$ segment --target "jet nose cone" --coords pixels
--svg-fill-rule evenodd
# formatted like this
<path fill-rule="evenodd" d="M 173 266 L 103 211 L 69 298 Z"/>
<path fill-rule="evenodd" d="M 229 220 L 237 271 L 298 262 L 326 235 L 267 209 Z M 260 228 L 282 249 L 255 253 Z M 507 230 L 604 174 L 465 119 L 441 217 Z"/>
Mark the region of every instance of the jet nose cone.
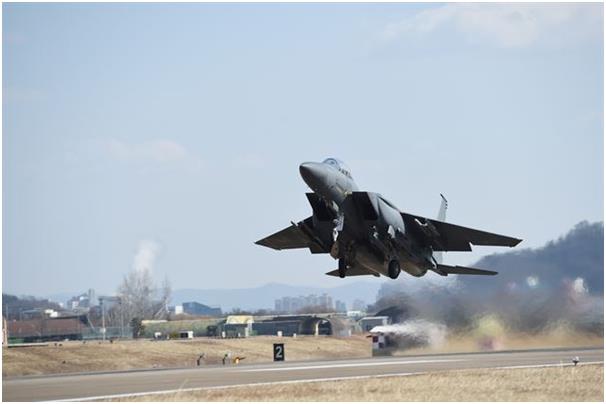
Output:
<path fill-rule="evenodd" d="M 300 174 L 301 175 L 303 179 L 310 178 L 312 174 L 313 170 L 312 165 L 313 167 L 313 163 L 305 162 L 307 163 L 302 163 L 299 168 Z"/>
<path fill-rule="evenodd" d="M 299 168 L 301 176 L 308 186 L 314 190 L 318 189 L 322 185 L 325 180 L 325 173 L 321 163 L 307 162 L 301 164 Z"/>

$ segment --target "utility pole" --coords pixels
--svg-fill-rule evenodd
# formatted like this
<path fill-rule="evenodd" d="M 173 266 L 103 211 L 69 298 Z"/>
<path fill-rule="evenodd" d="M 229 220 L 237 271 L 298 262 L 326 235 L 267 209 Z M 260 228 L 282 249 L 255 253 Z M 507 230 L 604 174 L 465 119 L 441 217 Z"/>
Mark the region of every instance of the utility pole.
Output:
<path fill-rule="evenodd" d="M 123 300 L 121 296 L 117 298 L 120 305 L 120 337 L 123 338 L 124 338 L 124 332 L 123 313 Z"/>
<path fill-rule="evenodd" d="M 8 346 L 8 320 L 9 322 L 8 315 L 8 303 L 6 306 L 6 316 L 3 320 L 3 348 L 5 345 Z"/>
<path fill-rule="evenodd" d="M 99 300 L 100 300 L 102 312 L 102 336 L 104 342 L 106 338 L 105 318 L 105 304 L 103 296 L 102 298 L 101 296 Z"/>

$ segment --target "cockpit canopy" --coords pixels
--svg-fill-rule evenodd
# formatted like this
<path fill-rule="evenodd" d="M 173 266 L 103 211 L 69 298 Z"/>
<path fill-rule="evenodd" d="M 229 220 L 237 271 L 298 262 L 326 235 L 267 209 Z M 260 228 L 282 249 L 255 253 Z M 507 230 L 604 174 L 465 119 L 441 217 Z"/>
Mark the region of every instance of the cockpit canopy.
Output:
<path fill-rule="evenodd" d="M 352 178 L 350 170 L 344 162 L 338 159 L 334 158 L 328 158 L 323 161 L 323 163 L 328 164 L 334 167 L 349 178 L 351 179 Z"/>

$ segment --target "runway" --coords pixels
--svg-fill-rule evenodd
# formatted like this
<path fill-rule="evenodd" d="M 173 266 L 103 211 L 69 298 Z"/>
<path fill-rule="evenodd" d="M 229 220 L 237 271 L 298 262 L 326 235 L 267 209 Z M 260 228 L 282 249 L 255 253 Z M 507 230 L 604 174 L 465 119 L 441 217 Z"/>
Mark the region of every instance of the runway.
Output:
<path fill-rule="evenodd" d="M 26 377 L 3 379 L 3 401 L 96 400 L 117 396 L 202 388 L 210 388 L 269 383 L 286 383 L 315 380 L 329 380 L 411 374 L 437 371 L 478 368 L 527 367 L 550 365 L 570 364 L 573 357 L 579 356 L 581 363 L 603 363 L 603 347 L 593 348 L 559 349 L 479 353 L 426 355 L 422 356 L 382 357 L 348 360 L 287 362 L 253 365 L 213 366 L 193 368 L 147 370 Z"/>

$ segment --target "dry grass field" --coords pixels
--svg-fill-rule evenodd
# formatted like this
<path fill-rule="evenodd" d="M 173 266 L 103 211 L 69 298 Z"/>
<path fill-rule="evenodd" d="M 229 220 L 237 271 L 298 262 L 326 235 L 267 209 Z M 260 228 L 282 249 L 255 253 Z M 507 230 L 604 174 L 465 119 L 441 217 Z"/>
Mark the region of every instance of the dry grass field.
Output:
<path fill-rule="evenodd" d="M 244 339 L 211 339 L 201 338 L 188 341 L 152 341 L 148 340 L 108 342 L 90 341 L 85 344 L 81 342 L 64 342 L 56 346 L 52 342 L 47 346 L 10 348 L 2 348 L 2 373 L 4 377 L 9 376 L 31 375 L 76 372 L 120 370 L 161 367 L 186 367 L 195 366 L 199 354 L 206 353 L 206 364 L 219 364 L 226 352 L 231 352 L 232 357 L 239 356 L 245 357 L 242 363 L 272 362 L 272 343 L 277 342 L 285 342 L 288 346 L 286 354 L 288 360 L 303 360 L 370 357 L 371 351 L 369 340 L 363 336 L 357 336 L 345 338 L 327 337 L 300 336 L 296 338 L 259 337 Z"/>
<path fill-rule="evenodd" d="M 231 352 L 232 357 L 239 356 L 245 357 L 242 363 L 259 363 L 272 361 L 272 343 L 283 342 L 287 344 L 287 361 L 358 358 L 371 357 L 371 342 L 364 336 L 360 335 L 347 338 L 302 336 L 295 338 L 284 338 L 259 336 L 245 339 L 220 339 L 200 338 L 192 340 L 171 340 L 167 341 L 133 340 L 118 341 L 114 343 L 95 341 L 89 341 L 85 344 L 77 341 L 62 342 L 60 346 L 50 342 L 48 346 L 9 348 L 2 347 L 2 376 L 33 375 L 78 372 L 123 370 L 165 367 L 194 367 L 199 354 L 206 353 L 206 364 L 219 364 L 226 352 Z M 502 339 L 496 349 L 517 349 L 586 346 L 603 346 L 603 338 L 575 333 L 553 333 L 537 336 L 509 336 Z M 439 347 L 411 349 L 395 353 L 396 355 L 456 352 L 471 352 L 480 350 L 476 339 L 469 336 L 452 335 Z"/>
<path fill-rule="evenodd" d="M 370 401 L 566 401 L 591 401 L 602 402 L 604 398 L 604 374 L 602 365 L 580 365 L 576 367 L 571 366 L 517 369 L 469 370 L 440 372 L 418 375 L 323 382 L 305 382 L 288 384 L 266 385 L 262 387 L 236 387 L 159 395 L 149 395 L 117 400 L 115 401 Z"/>

